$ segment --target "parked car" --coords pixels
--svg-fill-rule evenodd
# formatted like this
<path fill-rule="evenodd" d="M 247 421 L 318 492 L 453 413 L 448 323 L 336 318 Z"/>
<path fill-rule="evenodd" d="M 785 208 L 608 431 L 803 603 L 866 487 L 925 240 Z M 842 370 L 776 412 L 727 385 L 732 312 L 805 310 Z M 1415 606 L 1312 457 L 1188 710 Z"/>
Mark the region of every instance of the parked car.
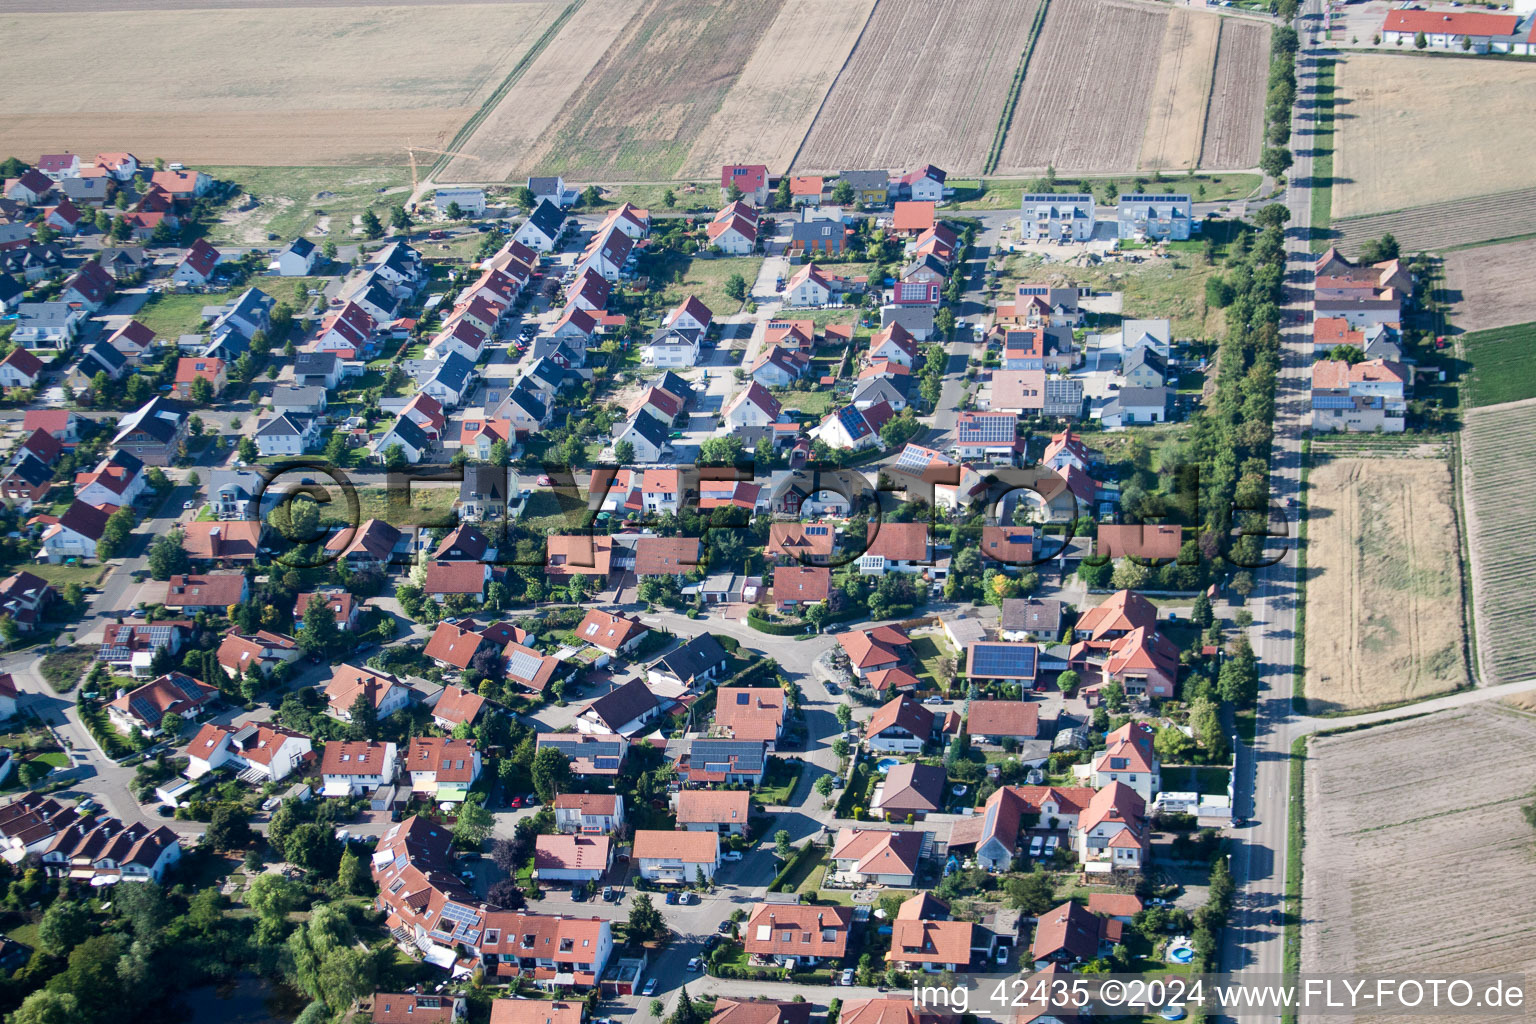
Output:
<path fill-rule="evenodd" d="M 941 705 L 945 703 L 944 698 L 934 695 L 925 699 L 924 703 L 927 705 Z"/>
<path fill-rule="evenodd" d="M 680 894 L 679 901 L 682 905 L 693 905 L 700 902 L 699 897 L 693 893 L 685 892 Z"/>
<path fill-rule="evenodd" d="M 840 986 L 850 987 L 854 984 L 855 972 L 853 968 L 845 968 L 842 972 L 839 981 Z"/>
<path fill-rule="evenodd" d="M 641 991 L 642 996 L 654 996 L 657 990 L 657 980 L 654 978 L 649 978 L 646 982 Z"/>
<path fill-rule="evenodd" d="M 727 850 L 721 853 L 721 861 L 730 861 L 734 862 L 743 860 L 743 853 L 739 850 Z"/>
<path fill-rule="evenodd" d="M 669 905 L 675 905 L 680 903 L 680 894 L 675 891 L 669 891 L 665 897 L 665 903 Z"/>
<path fill-rule="evenodd" d="M 523 805 L 523 797 L 514 795 L 511 799 L 510 806 L 514 808 L 521 808 Z"/>
<path fill-rule="evenodd" d="M 697 957 L 689 959 L 685 969 L 690 973 L 696 973 L 700 971 L 702 966 L 701 960 Z"/>
<path fill-rule="evenodd" d="M 727 919 L 720 922 L 718 931 L 722 934 L 730 934 L 734 923 Z"/>

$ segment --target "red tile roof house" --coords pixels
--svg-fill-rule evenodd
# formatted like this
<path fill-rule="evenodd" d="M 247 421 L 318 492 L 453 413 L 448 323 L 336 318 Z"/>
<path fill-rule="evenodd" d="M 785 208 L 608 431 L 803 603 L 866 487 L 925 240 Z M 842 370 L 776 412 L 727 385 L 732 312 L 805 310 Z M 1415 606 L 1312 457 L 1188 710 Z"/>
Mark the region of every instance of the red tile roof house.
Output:
<path fill-rule="evenodd" d="M 1079 904 L 1069 901 L 1041 916 L 1037 921 L 1031 956 L 1037 969 L 1052 963 L 1070 964 L 1094 959 L 1106 953 L 1120 941 L 1122 933 L 1120 922 L 1095 915 Z"/>
<path fill-rule="evenodd" d="M 440 604 L 451 596 L 462 595 L 475 604 L 483 603 L 486 586 L 493 575 L 490 565 L 478 562 L 456 562 L 434 561 L 428 565 L 422 593 Z"/>
<path fill-rule="evenodd" d="M 448 669 L 467 670 L 476 656 L 483 650 L 491 651 L 495 648 L 479 632 L 454 623 L 440 622 L 435 628 L 424 650 L 424 655 L 440 667 Z"/>
<path fill-rule="evenodd" d="M 786 694 L 777 686 L 762 687 L 724 687 L 717 689 L 713 734 L 735 739 L 762 740 L 768 742 L 770 751 L 782 736 L 786 710 Z"/>
<path fill-rule="evenodd" d="M 907 753 L 920 753 L 936 736 L 942 723 L 932 712 L 907 696 L 903 695 L 894 698 L 876 710 L 866 723 L 864 733 L 866 743 L 872 751 Z"/>
<path fill-rule="evenodd" d="M 250 595 L 249 582 L 243 572 L 216 572 L 203 574 L 180 574 L 171 576 L 168 581 L 166 595 L 163 602 L 167 609 L 184 612 L 207 611 L 222 615 L 230 605 L 244 602 Z"/>
<path fill-rule="evenodd" d="M 440 691 L 436 700 L 431 706 L 434 724 L 441 728 L 451 731 L 460 724 L 467 723 L 472 725 L 480 715 L 486 703 L 486 699 L 474 692 L 452 684 L 446 686 Z"/>
<path fill-rule="evenodd" d="M 733 200 L 732 189 L 739 191 L 740 198 L 760 208 L 767 202 L 769 188 L 769 179 L 768 168 L 764 165 L 738 165 L 723 165 L 721 173 L 721 188 L 722 202 L 729 202 Z"/>
<path fill-rule="evenodd" d="M 864 679 L 867 673 L 896 668 L 909 658 L 911 641 L 903 631 L 893 626 L 882 626 L 871 629 L 840 634 L 838 640 L 849 659 L 852 672 L 857 679 Z"/>
<path fill-rule="evenodd" d="M 899 887 L 912 887 L 919 864 L 926 834 L 916 831 L 896 831 L 876 829 L 845 828 L 840 830 L 832 845 L 831 858 L 834 866 L 828 873 L 838 881 L 856 884 L 875 884 Z"/>
<path fill-rule="evenodd" d="M 121 694 L 107 705 L 108 719 L 118 731 L 127 734 L 137 729 L 146 735 L 158 735 L 163 729 L 167 718 L 176 719 L 173 731 L 180 729 L 182 722 L 192 720 L 218 697 L 218 689 L 180 672 L 172 672 L 135 689 Z"/>
<path fill-rule="evenodd" d="M 254 563 L 259 555 L 266 530 L 266 522 L 258 520 L 191 521 L 183 527 L 183 548 L 194 562 L 210 563 L 231 566 Z"/>
<path fill-rule="evenodd" d="M 390 675 L 368 668 L 343 664 L 334 669 L 331 680 L 326 686 L 327 714 L 344 722 L 351 722 L 351 708 L 359 695 L 366 696 L 374 706 L 378 720 L 385 719 L 407 705 L 410 700 L 410 689 Z"/>
<path fill-rule="evenodd" d="M 292 637 L 259 629 L 256 633 L 247 635 L 234 632 L 227 634 L 217 650 L 217 660 L 227 676 L 237 678 L 244 676 L 254 663 L 263 673 L 272 671 L 278 664 L 291 663 L 297 660 L 300 654 L 297 643 Z"/>
<path fill-rule="evenodd" d="M 634 653 L 649 631 L 639 620 L 619 613 L 611 613 L 597 609 L 590 609 L 575 631 L 577 638 L 591 644 L 603 652 L 597 663 L 600 667 L 613 657 Z"/>
<path fill-rule="evenodd" d="M 1083 613 L 1074 627 L 1075 642 L 1070 646 L 1069 659 L 1073 668 L 1089 678 L 1084 694 L 1094 699 L 1101 680 L 1113 680 L 1121 684 L 1127 693 L 1169 698 L 1174 694 L 1179 666 L 1179 652 L 1176 645 L 1156 629 L 1157 610 L 1145 597 L 1124 589 L 1112 595 L 1098 606 Z"/>
<path fill-rule="evenodd" d="M 413 792 L 423 794 L 436 800 L 463 801 L 479 776 L 482 768 L 481 756 L 472 739 L 461 740 L 444 737 L 416 737 L 410 741 L 406 764 Z"/>
<path fill-rule="evenodd" d="M 985 700 L 969 702 L 967 731 L 973 741 L 985 744 L 1001 744 L 1006 740 L 1023 741 L 1037 738 L 1039 734 L 1039 704 L 1026 701 Z"/>
<path fill-rule="evenodd" d="M 813 967 L 825 962 L 836 967 L 847 954 L 852 921 L 852 909 L 848 907 L 759 903 L 754 906 L 740 931 L 743 948 L 754 963 L 772 963 L 791 968 Z"/>
<path fill-rule="evenodd" d="M 264 723 L 239 727 L 208 722 L 203 726 L 186 748 L 189 763 L 187 777 L 194 780 L 229 763 L 238 768 L 241 779 L 255 783 L 278 782 L 313 758 L 310 739 L 300 734 Z"/>
<path fill-rule="evenodd" d="M 604 834 L 618 831 L 624 824 L 623 797 L 616 794 L 558 794 L 554 800 L 555 826 L 560 833 L 597 833 Z"/>
<path fill-rule="evenodd" d="M 968 968 L 972 955 L 973 923 L 930 918 L 936 912 L 947 914 L 947 909 L 924 892 L 903 902 L 892 925 L 891 946 L 886 962 L 896 964 L 900 969 L 933 972 L 947 971 L 958 972 Z"/>
<path fill-rule="evenodd" d="M 706 831 L 637 830 L 633 836 L 632 858 L 642 877 L 650 881 L 668 884 L 692 885 L 701 872 L 706 881 L 712 880 L 719 866 L 720 845 L 718 833 Z"/>
<path fill-rule="evenodd" d="M 755 996 L 750 999 L 734 999 L 718 995 L 708 1024 L 810 1024 L 811 1003 L 767 999 Z"/>
<path fill-rule="evenodd" d="M 1109 786 L 1099 790 L 1079 817 L 1079 825 L 1075 835 L 1079 860 L 1086 871 L 1141 871 L 1151 852 L 1149 828 L 1145 818 L 1145 800 L 1125 783 L 1111 782 Z"/>
<path fill-rule="evenodd" d="M 8 388 L 32 388 L 37 382 L 44 370 L 44 364 L 31 351 L 17 346 L 0 361 L 0 386 Z"/>
<path fill-rule="evenodd" d="M 797 566 L 776 567 L 773 576 L 773 595 L 776 609 L 781 612 L 790 612 L 829 600 L 831 577 L 829 568 L 818 566 Z"/>
<path fill-rule="evenodd" d="M 219 395 L 227 382 L 226 366 L 223 360 L 215 358 L 200 358 L 189 357 L 179 359 L 173 385 L 176 396 L 184 400 L 191 400 L 193 383 L 196 379 L 205 379 L 211 386 L 213 396 Z"/>
<path fill-rule="evenodd" d="M 887 571 L 926 572 L 933 568 L 933 552 L 927 523 L 870 522 L 867 527 L 866 549 L 859 559 L 860 574 L 882 574 Z"/>
<path fill-rule="evenodd" d="M 651 575 L 686 575 L 703 570 L 699 539 L 694 537 L 643 537 L 636 543 L 634 573 L 640 577 Z"/>
<path fill-rule="evenodd" d="M 892 821 L 911 819 L 920 819 L 930 813 L 940 812 L 944 809 L 946 777 L 942 767 L 914 762 L 907 762 L 894 767 L 877 783 L 870 807 L 871 813 Z"/>
<path fill-rule="evenodd" d="M 1132 721 L 1106 735 L 1106 748 L 1097 755 L 1092 765 L 1092 782 L 1097 787 L 1106 787 L 1116 782 L 1125 783 L 1145 801 L 1153 800 L 1160 789 L 1160 762 L 1155 751 L 1152 728 L 1144 722 Z"/>
<path fill-rule="evenodd" d="M 675 796 L 676 823 L 678 827 L 691 831 L 708 831 L 729 834 L 743 835 L 748 831 L 750 812 L 750 791 L 744 790 L 681 789 Z"/>
<path fill-rule="evenodd" d="M 602 879 L 612 865 L 613 849 L 610 838 L 605 835 L 556 834 L 552 835 L 537 835 L 535 842 L 534 875 L 541 882 L 579 882 L 595 883 Z"/>
<path fill-rule="evenodd" d="M 333 588 L 320 591 L 304 592 L 297 595 L 293 611 L 296 629 L 303 629 L 303 618 L 311 603 L 317 600 L 329 606 L 338 625 L 345 632 L 352 632 L 358 628 L 363 603 L 355 599 L 351 593 L 339 588 Z"/>
<path fill-rule="evenodd" d="M 394 782 L 397 764 L 397 748 L 395 742 L 333 741 L 325 745 L 321 769 L 322 795 L 329 797 L 357 796 Z"/>
<path fill-rule="evenodd" d="M 396 993 L 378 992 L 373 995 L 372 1024 L 451 1024 L 465 1018 L 467 1014 L 467 1001 L 461 996 L 414 993 Z M 513 1000 L 500 1000 L 509 1003 Z"/>

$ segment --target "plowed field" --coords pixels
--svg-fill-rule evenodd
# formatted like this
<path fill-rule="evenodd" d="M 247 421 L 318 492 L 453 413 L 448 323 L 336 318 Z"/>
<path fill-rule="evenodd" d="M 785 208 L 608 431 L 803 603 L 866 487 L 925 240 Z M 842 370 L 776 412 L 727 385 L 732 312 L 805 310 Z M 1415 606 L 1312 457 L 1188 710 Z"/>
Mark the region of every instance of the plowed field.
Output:
<path fill-rule="evenodd" d="M 932 161 L 953 174 L 979 174 L 1027 40 L 1037 0 L 881 0 L 811 127 L 793 167 L 801 171 L 834 171 L 845 168 L 910 168 Z"/>
<path fill-rule="evenodd" d="M 1064 173 L 1127 171 L 1135 167 L 1140 156 L 1169 10 L 1100 0 L 1052 0 L 1032 57 L 997 170 L 997 174 L 1037 174 L 1049 165 Z"/>
<path fill-rule="evenodd" d="M 1247 168 L 1257 165 L 1262 141 L 1264 100 L 1271 30 L 1267 24 L 1235 18 L 1224 18 L 1221 22 L 1220 36 L 1199 161 L 1201 167 L 1217 169 Z"/>
<path fill-rule="evenodd" d="M 1150 116 L 1141 150 L 1140 167 L 1147 169 L 1186 169 L 1194 167 L 1200 156 L 1205 118 L 1222 21 L 1217 15 L 1183 7 L 1171 10 L 1162 45 L 1162 54 L 1153 91 Z"/>
<path fill-rule="evenodd" d="M 1485 685 L 1524 679 L 1536 674 L 1536 634 L 1530 626 L 1536 619 L 1536 587 L 1532 587 L 1529 550 L 1525 541 L 1536 528 L 1536 503 L 1530 499 L 1536 482 L 1536 457 L 1531 456 L 1531 439 L 1536 436 L 1536 399 L 1468 411 L 1464 419 L 1464 490 L 1470 552 L 1480 681 Z"/>

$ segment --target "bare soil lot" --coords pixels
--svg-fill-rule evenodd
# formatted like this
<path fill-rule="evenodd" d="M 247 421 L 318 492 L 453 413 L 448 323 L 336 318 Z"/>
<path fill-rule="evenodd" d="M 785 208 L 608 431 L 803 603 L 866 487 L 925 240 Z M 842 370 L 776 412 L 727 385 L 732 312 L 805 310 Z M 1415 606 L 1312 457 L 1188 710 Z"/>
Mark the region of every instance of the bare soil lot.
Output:
<path fill-rule="evenodd" d="M 765 163 L 773 174 L 787 171 L 818 110 L 875 7 L 875 0 L 787 0 L 708 126 L 694 144 L 682 167 L 684 177 L 717 176 L 723 163 Z"/>
<path fill-rule="evenodd" d="M 1480 682 L 1486 685 L 1526 678 L 1536 674 L 1536 634 L 1530 627 L 1536 619 L 1536 588 L 1531 585 L 1529 546 L 1524 540 L 1536 529 L 1536 504 L 1530 497 L 1536 482 L 1536 459 L 1531 445 L 1536 436 L 1536 399 L 1469 410 L 1464 415 L 1463 440 L 1464 493 L 1473 588 Z"/>
<path fill-rule="evenodd" d="M 1153 90 L 1150 114 L 1140 156 L 1140 167 L 1147 169 L 1187 169 L 1195 166 L 1201 154 L 1204 124 L 1223 19 L 1214 14 L 1181 7 L 1170 12 L 1162 46 L 1162 53 Z"/>
<path fill-rule="evenodd" d="M 1356 710 L 1425 697 L 1467 685 L 1468 675 L 1463 654 L 1459 547 L 1452 505 L 1450 471 L 1443 462 L 1429 459 L 1330 459 L 1313 468 L 1309 476 L 1306 609 L 1305 694 L 1314 711 Z"/>
<path fill-rule="evenodd" d="M 1335 218 L 1407 209 L 1529 186 L 1536 157 L 1536 133 L 1513 129 L 1528 122 L 1529 112 L 1536 104 L 1536 64 L 1389 54 L 1351 54 L 1337 63 L 1333 211 Z"/>
<path fill-rule="evenodd" d="M 0 35 L 8 42 L 6 111 L 0 113 L 0 134 L 14 153 L 131 149 L 145 158 L 157 156 L 189 163 L 308 165 L 397 161 L 407 141 L 427 146 L 450 135 L 495 87 L 555 15 L 558 3 L 521 3 L 495 7 L 482 4 L 415 6 L 287 7 L 201 10 L 194 19 L 177 10 L 95 13 L 86 24 L 68 15 L 12 14 L 0 17 Z"/>
<path fill-rule="evenodd" d="M 1452 324 L 1467 332 L 1536 321 L 1536 291 L 1531 288 L 1530 269 L 1536 262 L 1536 238 L 1523 241 L 1484 246 L 1453 252 L 1445 257 L 1443 265 L 1446 289 L 1450 300 L 1447 315 Z"/>
<path fill-rule="evenodd" d="M 648 0 L 611 43 L 534 147 L 526 152 L 513 175 L 560 174 L 575 180 L 651 180 L 676 178 L 692 145 L 708 125 L 786 0 L 767 0 L 745 5 L 728 0 Z"/>
<path fill-rule="evenodd" d="M 1169 12 L 1165 9 L 1096 0 L 1053 0 L 1036 44 L 996 173 L 1038 173 L 1051 164 L 1061 174 L 1134 170 L 1140 155 Z"/>
<path fill-rule="evenodd" d="M 1442 712 L 1423 718 L 1311 741 L 1305 788 L 1306 842 L 1303 858 L 1302 971 L 1433 976 L 1438 972 L 1529 972 L 1536 967 L 1536 953 L 1529 940 L 1529 924 L 1536 912 L 1536 887 L 1530 886 L 1532 829 L 1519 808 L 1530 801 L 1536 770 L 1536 717 L 1490 704 Z M 1476 750 L 1498 751 L 1499 771 L 1481 773 L 1475 786 L 1464 785 L 1467 753 Z M 1482 1024 L 1525 1019 L 1523 1008 L 1512 1012 L 1481 1009 L 1475 1017 Z M 1462 899 L 1447 898 L 1445 883 L 1459 877 L 1474 886 Z M 1399 1020 L 1371 1014 L 1373 1020 Z"/>
<path fill-rule="evenodd" d="M 911 168 L 932 160 L 952 175 L 979 174 L 994 135 L 1028 36 L 1037 0 L 881 0 L 841 73 L 837 77 L 794 163 L 795 170 L 834 171 L 845 168 Z"/>
<path fill-rule="evenodd" d="M 1223 169 L 1252 167 L 1257 164 L 1261 149 L 1266 78 L 1271 41 L 1271 29 L 1267 24 L 1236 18 L 1223 18 L 1199 160 L 1201 167 Z"/>

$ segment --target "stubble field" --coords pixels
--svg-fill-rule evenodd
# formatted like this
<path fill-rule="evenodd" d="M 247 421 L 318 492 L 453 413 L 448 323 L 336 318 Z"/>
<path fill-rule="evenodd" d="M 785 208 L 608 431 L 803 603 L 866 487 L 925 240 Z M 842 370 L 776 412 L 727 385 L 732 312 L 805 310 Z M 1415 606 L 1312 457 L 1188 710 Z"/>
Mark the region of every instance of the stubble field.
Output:
<path fill-rule="evenodd" d="M 1477 247 L 1448 254 L 1443 261 L 1444 283 L 1450 299 L 1446 315 L 1453 325 L 1465 331 L 1476 331 L 1536 321 L 1536 293 L 1530 285 L 1530 268 L 1536 264 L 1536 238 L 1523 241 Z"/>
<path fill-rule="evenodd" d="M 1536 133 L 1519 130 L 1536 104 L 1536 64 L 1389 54 L 1352 53 L 1337 63 L 1333 216 L 1339 218 L 1401 210 L 1528 187 L 1536 157 Z"/>
<path fill-rule="evenodd" d="M 8 40 L 6 111 L 0 113 L 0 135 L 12 153 L 121 150 L 193 164 L 304 165 L 399 163 L 405 144 L 441 145 L 494 89 L 558 13 L 560 3 L 481 5 L 220 8 L 196 13 L 165 10 L 93 13 L 87 24 L 61 14 L 0 15 L 0 36 Z"/>
<path fill-rule="evenodd" d="M 1047 14 L 1024 81 L 997 170 L 999 174 L 1038 173 L 1050 165 L 1063 174 L 1121 171 L 1135 167 L 1141 151 L 1169 10 L 1097 0 L 1054 0 Z"/>
<path fill-rule="evenodd" d="M 1223 19 L 1214 14 L 1181 7 L 1170 11 L 1162 45 L 1162 54 L 1153 89 L 1149 118 L 1141 150 L 1139 166 L 1145 169 L 1186 169 L 1195 167 L 1201 155 L 1204 124 Z"/>
<path fill-rule="evenodd" d="M 1303 855 L 1301 971 L 1336 974 L 1375 973 L 1423 977 L 1470 972 L 1529 973 L 1536 965 L 1528 930 L 1536 910 L 1536 889 L 1530 885 L 1532 828 L 1521 815 L 1536 776 L 1536 717 L 1492 704 L 1442 712 L 1419 719 L 1311 741 L 1305 788 L 1306 842 Z M 1497 751 L 1499 770 L 1479 773 L 1475 787 L 1465 785 L 1467 754 L 1476 750 Z M 1484 1007 L 1475 1017 L 1482 1024 L 1525 1019 L 1525 1009 L 1501 1012 Z M 1450 898 L 1445 885 L 1456 878 L 1474 886 L 1459 898 Z M 1415 1020 L 1372 1015 L 1371 1020 Z"/>
<path fill-rule="evenodd" d="M 1220 169 L 1252 167 L 1257 164 L 1262 143 L 1265 79 L 1271 43 L 1271 29 L 1267 24 L 1235 18 L 1223 18 L 1199 159 L 1200 167 Z"/>
<path fill-rule="evenodd" d="M 1435 459 L 1339 458 L 1324 461 L 1310 472 L 1308 494 L 1308 578 L 1306 596 L 1305 698 L 1316 711 L 1356 710 L 1421 698 L 1466 686 L 1469 679 L 1463 653 L 1459 549 L 1448 466 Z"/>
<path fill-rule="evenodd" d="M 1536 484 L 1536 461 L 1531 440 L 1536 439 L 1536 399 L 1466 411 L 1463 422 L 1463 490 L 1466 509 L 1480 681 L 1486 686 L 1536 676 L 1536 634 L 1530 627 L 1536 619 L 1536 587 L 1531 586 L 1531 557 L 1527 539 L 1536 534 L 1536 504 L 1530 497 Z"/>
<path fill-rule="evenodd" d="M 788 169 L 818 110 L 875 7 L 876 0 L 787 0 L 756 48 L 737 81 L 683 162 L 682 176 L 718 178 L 721 166 L 728 163 L 763 163 L 776 173 Z"/>
<path fill-rule="evenodd" d="M 531 174 L 560 174 L 577 181 L 610 181 L 676 178 L 688 153 L 717 112 L 765 32 L 773 23 L 786 0 L 767 0 L 745 5 L 728 0 L 648 0 L 623 28 L 511 175 L 515 178 Z"/>
<path fill-rule="evenodd" d="M 979 174 L 996 129 L 1028 35 L 1037 0 L 881 0 L 847 63 L 830 89 L 794 163 L 795 170 L 832 171 L 847 168 L 909 168 L 933 161 L 951 174 Z"/>

